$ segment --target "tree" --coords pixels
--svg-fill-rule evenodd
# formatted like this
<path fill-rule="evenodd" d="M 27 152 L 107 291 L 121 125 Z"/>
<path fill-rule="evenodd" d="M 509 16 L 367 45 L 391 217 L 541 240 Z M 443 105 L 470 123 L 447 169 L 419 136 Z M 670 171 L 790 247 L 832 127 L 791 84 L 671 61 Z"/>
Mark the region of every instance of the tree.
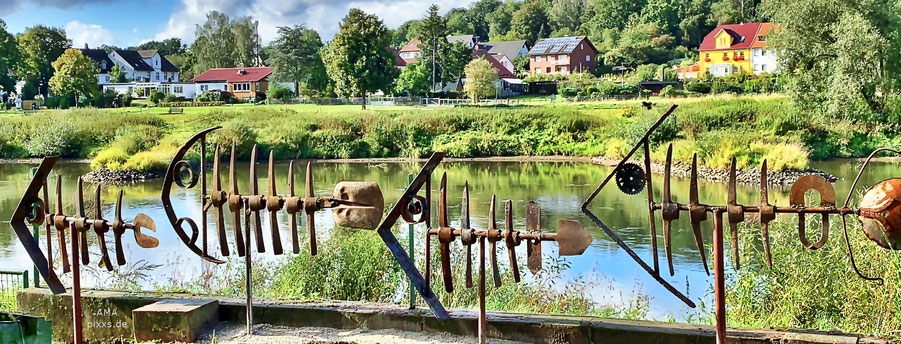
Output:
<path fill-rule="evenodd" d="M 16 79 L 11 73 L 19 62 L 20 55 L 15 37 L 7 31 L 5 22 L 0 18 L 0 91 L 11 92 L 15 90 Z"/>
<path fill-rule="evenodd" d="M 17 70 L 19 77 L 36 86 L 38 93 L 47 96 L 48 92 L 49 81 L 54 72 L 52 63 L 58 59 L 71 44 L 64 31 L 59 28 L 52 28 L 39 25 L 27 29 L 24 33 L 18 36 L 18 45 L 21 56 Z"/>
<path fill-rule="evenodd" d="M 901 35 L 901 8 L 889 1 L 871 1 L 849 2 L 838 0 L 766 0 L 760 5 L 764 15 L 781 24 L 768 39 L 769 48 L 775 49 L 780 62 L 780 69 L 792 73 L 793 79 L 789 86 L 789 91 L 801 111 L 824 111 L 832 116 L 867 120 L 879 120 L 895 109 L 885 107 L 901 97 L 898 92 L 901 81 Z"/>
<path fill-rule="evenodd" d="M 430 77 L 428 74 L 428 68 L 421 62 L 408 65 L 406 67 L 397 78 L 395 88 L 395 94 L 399 94 L 407 92 L 412 96 L 426 94 L 429 90 Z"/>
<path fill-rule="evenodd" d="M 258 22 L 249 17 L 245 17 L 235 21 L 231 24 L 235 39 L 234 46 L 234 62 L 235 66 L 243 67 L 260 66 L 263 61 L 261 57 L 261 47 L 260 38 L 258 34 Z"/>
<path fill-rule="evenodd" d="M 429 7 L 428 14 L 420 23 L 419 29 L 420 39 L 420 60 L 425 64 L 429 71 L 429 76 L 435 83 L 439 83 L 443 85 L 445 80 L 442 79 L 440 55 L 443 46 L 447 44 L 447 40 L 448 30 L 446 20 L 439 15 L 439 7 L 434 4 Z"/>
<path fill-rule="evenodd" d="M 471 98 L 473 103 L 477 103 L 480 99 L 489 97 L 497 93 L 495 83 L 498 79 L 498 75 L 497 71 L 487 59 L 480 58 L 473 60 L 465 66 L 466 82 L 463 87 L 463 91 L 467 96 Z"/>
<path fill-rule="evenodd" d="M 110 68 L 109 75 L 111 80 L 115 83 L 123 83 L 128 82 L 127 78 L 124 71 L 116 64 L 115 64 Z"/>
<path fill-rule="evenodd" d="M 302 26 L 278 27 L 278 37 L 269 47 L 269 57 L 266 63 L 273 68 L 273 79 L 277 81 L 294 83 L 295 89 L 299 91 L 302 83 L 306 89 L 317 89 L 322 85 L 314 84 L 316 74 L 322 72 L 325 68 L 319 53 L 323 45 L 319 35 L 316 31 Z"/>
<path fill-rule="evenodd" d="M 135 47 L 128 49 L 137 50 L 157 50 L 160 55 L 165 56 L 178 54 L 179 55 L 183 55 L 187 49 L 187 46 L 182 44 L 181 39 L 173 37 L 159 41 L 151 41 L 145 42 Z"/>
<path fill-rule="evenodd" d="M 540 38 L 547 37 L 550 32 L 547 16 L 545 9 L 538 0 L 532 0 L 523 4 L 521 8 L 513 14 L 510 30 L 516 38 L 526 40 L 529 45 L 533 44 Z"/>
<path fill-rule="evenodd" d="M 611 29 L 617 31 L 621 31 L 625 28 L 629 21 L 630 15 L 640 13 L 647 1 L 645 0 L 590 0 L 584 11 L 581 23 L 581 32 L 587 35 L 592 42 L 600 42 L 603 38 L 604 30 Z"/>
<path fill-rule="evenodd" d="M 513 14 L 519 9 L 519 2 L 508 1 L 503 3 L 492 12 L 486 16 L 489 27 L 489 35 L 491 40 L 497 41 L 501 40 L 509 32 Z"/>
<path fill-rule="evenodd" d="M 92 96 L 98 89 L 97 76 L 98 71 L 93 67 L 91 59 L 83 55 L 80 50 L 74 49 L 67 49 L 59 58 L 52 63 L 55 72 L 49 81 L 50 86 L 54 93 L 63 96 L 74 95 L 76 100 L 76 107 L 79 96 Z"/>
<path fill-rule="evenodd" d="M 471 33 L 482 39 L 488 39 L 490 28 L 490 24 L 487 17 L 501 6 L 502 2 L 499 0 L 479 0 L 472 4 L 469 10 L 464 12 L 466 21 L 470 23 L 471 31 L 465 33 Z"/>
<path fill-rule="evenodd" d="M 472 34 L 474 31 L 474 26 L 467 15 L 467 11 L 462 8 L 453 8 L 444 16 L 448 34 L 457 34 L 461 35 L 466 34 Z"/>
<path fill-rule="evenodd" d="M 397 29 L 393 30 L 393 34 L 392 47 L 402 47 L 412 40 L 412 39 L 417 38 L 419 34 L 418 30 L 419 26 L 419 20 L 413 19 L 415 20 L 409 20 L 400 25 Z"/>
<path fill-rule="evenodd" d="M 455 81 L 463 76 L 465 66 L 472 60 L 472 49 L 469 49 L 463 42 L 454 42 L 447 45 L 441 50 L 439 51 L 441 66 L 440 70 L 442 83 L 443 84 L 449 81 Z"/>
<path fill-rule="evenodd" d="M 195 74 L 200 74 L 212 68 L 223 67 L 234 67 L 236 59 L 234 46 L 236 37 L 231 28 L 229 16 L 217 11 L 208 12 L 206 22 L 196 27 L 196 35 L 195 40 L 191 47 L 191 50 L 195 59 L 194 69 Z"/>
<path fill-rule="evenodd" d="M 656 27 L 654 24 L 642 23 L 638 21 L 632 21 L 622 33 L 617 42 L 616 47 L 607 52 L 604 57 L 605 64 L 610 65 L 618 65 L 623 64 L 634 67 L 641 64 L 652 63 L 664 63 L 671 59 L 673 54 L 673 47 L 675 40 L 672 36 Z"/>
<path fill-rule="evenodd" d="M 581 24 L 581 18 L 585 5 L 585 0 L 554 0 L 548 14 L 552 31 L 555 36 L 564 36 L 573 35 L 579 32 Z"/>
<path fill-rule="evenodd" d="M 334 83 L 335 91 L 340 96 L 360 96 L 364 98 L 363 106 L 365 110 L 365 101 L 368 94 L 380 90 L 390 90 L 395 78 L 399 72 L 395 66 L 395 57 L 389 49 L 391 40 L 388 30 L 380 19 L 374 15 L 367 14 L 358 9 L 351 9 L 348 14 L 339 25 L 339 32 L 329 44 L 323 47 L 322 54 L 328 75 Z"/>

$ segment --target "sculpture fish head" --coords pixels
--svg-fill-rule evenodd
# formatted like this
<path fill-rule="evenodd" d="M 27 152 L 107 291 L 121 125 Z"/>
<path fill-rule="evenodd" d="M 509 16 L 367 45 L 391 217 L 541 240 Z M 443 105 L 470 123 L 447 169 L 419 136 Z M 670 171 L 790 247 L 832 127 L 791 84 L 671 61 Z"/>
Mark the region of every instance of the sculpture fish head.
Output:
<path fill-rule="evenodd" d="M 894 250 L 901 250 L 901 178 L 891 178 L 878 183 L 865 193 L 860 204 L 860 212 L 858 219 L 866 236 L 883 248 Z"/>

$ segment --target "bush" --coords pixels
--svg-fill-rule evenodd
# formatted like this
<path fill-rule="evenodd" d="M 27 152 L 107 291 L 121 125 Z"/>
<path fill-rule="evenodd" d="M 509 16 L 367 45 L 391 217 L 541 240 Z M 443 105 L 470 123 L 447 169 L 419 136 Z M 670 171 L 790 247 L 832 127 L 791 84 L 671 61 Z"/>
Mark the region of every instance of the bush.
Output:
<path fill-rule="evenodd" d="M 94 157 L 91 162 L 91 169 L 104 169 L 117 170 L 121 169 L 123 165 L 129 159 L 129 154 L 117 147 L 110 147 L 110 148 L 103 150 Z"/>
<path fill-rule="evenodd" d="M 289 89 L 276 83 L 270 83 L 268 90 L 266 92 L 267 97 L 270 99 L 281 100 L 285 100 L 294 98 L 294 93 Z"/>
<path fill-rule="evenodd" d="M 684 83 L 684 89 L 690 92 L 698 93 L 703 94 L 709 94 L 711 91 L 711 86 L 708 82 L 701 80 L 696 80 L 692 81 Z"/>
<path fill-rule="evenodd" d="M 71 157 L 73 153 L 78 151 L 80 147 L 78 142 L 79 138 L 75 126 L 71 121 L 63 119 L 56 119 L 43 126 L 35 127 L 30 134 L 26 142 L 24 147 L 30 156 L 37 157 L 56 155 L 64 157 Z"/>
<path fill-rule="evenodd" d="M 157 90 L 153 90 L 150 94 L 149 99 L 149 101 L 156 105 L 157 105 L 164 99 L 165 95 L 161 92 Z"/>

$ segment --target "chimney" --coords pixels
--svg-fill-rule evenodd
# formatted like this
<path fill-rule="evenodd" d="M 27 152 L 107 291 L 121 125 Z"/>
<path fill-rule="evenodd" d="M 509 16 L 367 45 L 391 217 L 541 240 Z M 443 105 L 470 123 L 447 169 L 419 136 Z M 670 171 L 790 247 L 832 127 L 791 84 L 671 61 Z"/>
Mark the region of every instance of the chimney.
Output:
<path fill-rule="evenodd" d="M 237 70 L 237 74 L 239 75 L 243 75 L 247 74 L 246 70 L 244 68 L 240 68 Z"/>
<path fill-rule="evenodd" d="M 89 49 L 89 47 L 87 43 L 84 44 L 84 49 L 87 49 L 85 50 Z"/>

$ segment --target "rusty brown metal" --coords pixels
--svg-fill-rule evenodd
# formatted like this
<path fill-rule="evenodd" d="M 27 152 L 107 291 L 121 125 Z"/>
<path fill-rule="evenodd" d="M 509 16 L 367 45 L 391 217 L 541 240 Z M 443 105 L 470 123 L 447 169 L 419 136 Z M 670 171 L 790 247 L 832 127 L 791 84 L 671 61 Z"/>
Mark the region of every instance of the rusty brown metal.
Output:
<path fill-rule="evenodd" d="M 68 260 L 69 259 L 66 244 L 66 230 L 70 227 L 69 222 L 65 219 L 62 201 L 62 177 L 58 175 L 57 177 L 56 192 L 56 212 L 52 217 L 57 234 L 59 245 L 60 257 L 62 262 L 63 272 L 66 273 L 72 271 Z"/>
<path fill-rule="evenodd" d="M 672 221 L 679 218 L 680 214 L 678 204 L 671 202 L 671 190 L 670 186 L 671 178 L 672 146 L 670 143 L 667 149 L 664 175 L 663 194 L 663 198 L 661 206 L 664 231 L 664 242 L 670 276 L 674 276 L 674 270 L 672 252 L 672 246 L 671 233 Z"/>
<path fill-rule="evenodd" d="M 74 234 L 77 230 L 74 220 L 70 225 L 72 236 L 71 244 L 72 262 L 72 306 L 73 328 L 73 343 L 80 344 L 84 342 L 83 333 L 83 319 L 81 293 L 81 284 L 79 258 L 80 255 L 88 255 L 87 251 L 80 252 L 79 236 Z"/>
<path fill-rule="evenodd" d="M 496 195 L 492 195 L 490 202 L 489 215 L 487 234 L 487 239 L 489 243 L 489 251 L 491 268 L 493 273 L 493 280 L 495 288 L 501 287 L 502 283 L 500 276 L 499 268 L 497 259 L 496 244 L 501 238 L 501 232 L 498 230 L 496 222 Z"/>
<path fill-rule="evenodd" d="M 97 185 L 95 196 L 95 216 L 92 225 L 95 233 L 98 237 L 98 243 L 100 247 L 101 255 L 101 260 L 100 265 L 109 271 L 113 271 L 113 267 L 109 255 L 105 237 L 106 233 L 109 231 L 110 227 L 109 223 L 103 219 L 102 213 L 101 192 L 101 185 Z"/>
<path fill-rule="evenodd" d="M 81 263 L 87 265 L 90 263 L 88 251 L 87 234 L 89 227 L 87 223 L 87 217 L 85 212 L 83 190 L 83 180 L 80 176 L 77 181 L 76 192 L 76 215 L 79 219 L 72 222 L 74 227 L 73 236 L 74 237 L 77 231 L 79 238 Z"/>
<path fill-rule="evenodd" d="M 692 163 L 690 172 L 689 209 L 689 213 L 694 236 L 703 267 L 708 277 L 710 273 L 706 257 L 706 251 L 704 247 L 701 229 L 701 223 L 707 220 L 707 206 L 699 203 L 697 154 L 693 154 Z"/>
<path fill-rule="evenodd" d="M 472 254 L 471 250 L 472 246 L 475 242 L 476 238 L 471 227 L 470 218 L 470 204 L 469 185 L 467 180 L 464 184 L 462 200 L 461 201 L 461 242 L 464 246 L 465 264 L 465 287 L 470 289 L 473 285 L 472 276 Z"/>
<path fill-rule="evenodd" d="M 241 227 L 241 222 L 242 210 L 244 203 L 239 191 L 236 173 L 236 146 L 234 143 L 231 148 L 229 170 L 229 180 L 230 188 L 227 199 L 228 206 L 233 216 L 234 235 L 235 237 L 236 247 L 239 257 L 243 257 L 246 253 L 245 248 L 247 247 L 244 242 L 244 236 Z"/>
<path fill-rule="evenodd" d="M 289 164 L 288 181 L 288 194 L 284 201 L 285 210 L 288 215 L 289 225 L 291 232 L 292 247 L 293 253 L 298 254 L 300 251 L 299 236 L 297 222 L 297 214 L 302 208 L 302 202 L 300 198 L 296 196 L 295 191 L 294 161 L 292 160 Z"/>
<path fill-rule="evenodd" d="M 266 251 L 260 214 L 260 210 L 265 209 L 266 205 L 265 196 L 259 194 L 257 174 L 256 175 L 257 153 L 257 145 L 254 145 L 251 152 L 251 157 L 249 169 L 249 173 L 250 195 L 244 196 L 246 199 L 246 208 L 251 212 L 251 216 L 253 220 L 253 228 L 256 246 L 259 253 L 263 253 Z"/>
<path fill-rule="evenodd" d="M 868 238 L 884 248 L 895 250 L 901 250 L 901 178 L 893 178 L 879 182 L 866 192 L 860 202 L 860 213 L 858 219 L 862 226 L 863 231 Z"/>
<path fill-rule="evenodd" d="M 772 260 L 768 229 L 768 225 L 776 216 L 775 207 L 768 203 L 767 162 L 764 159 L 760 173 L 760 202 L 758 206 L 759 221 L 760 225 L 766 263 L 768 267 L 772 267 Z"/>
<path fill-rule="evenodd" d="M 265 204 L 269 216 L 270 234 L 273 245 L 273 253 L 276 255 L 281 255 L 283 251 L 278 224 L 278 216 L 277 212 L 281 210 L 283 206 L 283 199 L 278 197 L 276 184 L 274 151 L 270 151 L 268 167 L 268 176 L 269 186 Z"/>
<path fill-rule="evenodd" d="M 229 256 L 230 254 L 225 226 L 224 211 L 223 207 L 228 201 L 228 195 L 223 189 L 221 179 L 221 169 L 220 155 L 221 147 L 217 144 L 215 148 L 213 166 L 213 189 L 210 194 L 210 200 L 208 204 L 216 209 L 216 224 L 218 239 L 220 250 L 222 256 Z M 210 208 L 207 205 L 206 209 Z"/>
<path fill-rule="evenodd" d="M 714 288 L 715 304 L 716 338 L 717 344 L 726 344 L 726 299 L 725 278 L 724 231 L 722 217 L 725 210 L 720 208 L 713 211 L 713 241 L 714 263 Z"/>
<path fill-rule="evenodd" d="M 307 163 L 305 182 L 305 196 L 302 203 L 305 212 L 307 216 L 307 221 L 308 235 L 310 243 L 310 251 L 313 256 L 317 255 L 317 244 L 315 224 L 315 211 L 319 210 L 314 193 L 313 178 L 312 165 L 312 161 Z"/>
<path fill-rule="evenodd" d="M 382 217 L 384 210 L 384 197 L 378 184 L 373 182 L 356 182 L 344 181 L 336 184 L 331 198 L 325 200 L 327 204 L 323 205 L 331 208 L 334 221 L 338 226 L 350 228 L 371 230 L 377 227 Z"/>
<path fill-rule="evenodd" d="M 121 189 L 118 193 L 115 209 L 115 219 L 110 224 L 110 228 L 113 232 L 115 241 L 115 247 L 118 266 L 126 265 L 125 255 L 122 240 L 122 236 L 125 231 L 125 223 L 122 217 L 122 204 L 123 192 Z"/>
<path fill-rule="evenodd" d="M 836 203 L 835 192 L 833 186 L 821 176 L 813 175 L 808 175 L 800 178 L 792 185 L 789 195 L 789 202 L 792 207 L 802 208 L 806 206 L 805 197 L 805 193 L 809 190 L 814 190 L 818 192 L 820 197 L 820 206 L 828 208 L 835 207 Z M 807 238 L 806 231 L 805 213 L 799 213 L 798 218 L 799 222 L 798 226 L 800 242 L 806 247 L 813 250 L 823 247 L 828 240 L 829 234 L 829 214 L 821 214 L 822 232 L 820 240 L 812 244 Z"/>
<path fill-rule="evenodd" d="M 644 141 L 643 147 L 645 180 L 647 184 L 648 198 L 649 222 L 652 247 L 652 251 L 654 272 L 659 275 L 660 271 L 659 262 L 656 221 L 654 213 L 655 207 L 653 188 L 651 170 L 651 156 L 650 146 L 648 141 Z"/>
<path fill-rule="evenodd" d="M 446 291 L 450 294 L 454 290 L 451 267 L 450 247 L 450 243 L 454 241 L 453 230 L 448 222 L 447 205 L 447 174 L 443 173 L 440 181 L 438 207 L 438 234 L 443 279 Z"/>
<path fill-rule="evenodd" d="M 513 219 L 512 200 L 507 200 L 505 203 L 505 223 L 504 240 L 507 248 L 510 267 L 514 278 L 514 282 L 519 283 L 521 279 L 519 271 L 515 249 L 521 242 L 521 239 L 518 232 L 513 229 L 514 224 Z"/>
<path fill-rule="evenodd" d="M 533 275 L 537 274 L 542 268 L 542 262 L 540 217 L 541 215 L 540 206 L 535 201 L 530 201 L 526 206 L 526 229 L 528 233 L 537 235 L 537 239 L 531 239 L 527 240 L 527 265 L 530 271 Z"/>
<path fill-rule="evenodd" d="M 728 199 L 726 208 L 730 230 L 732 254 L 733 254 L 733 263 L 736 270 L 740 269 L 740 255 L 738 239 L 738 224 L 744 221 L 744 207 L 738 204 L 736 192 L 737 185 L 736 170 L 736 160 L 733 156 L 731 163 L 728 186 Z"/>

